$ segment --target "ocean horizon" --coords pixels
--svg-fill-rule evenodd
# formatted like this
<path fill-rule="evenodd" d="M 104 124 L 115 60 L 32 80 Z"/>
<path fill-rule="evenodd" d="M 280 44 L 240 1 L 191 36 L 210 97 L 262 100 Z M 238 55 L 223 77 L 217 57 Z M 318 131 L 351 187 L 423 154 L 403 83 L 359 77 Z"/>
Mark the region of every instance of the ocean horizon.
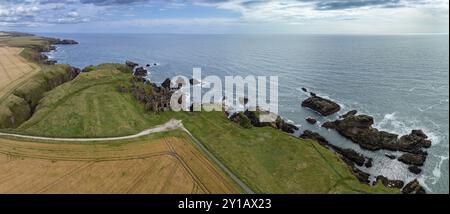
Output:
<path fill-rule="evenodd" d="M 422 129 L 431 138 L 433 145 L 428 151 L 429 155 L 419 179 L 430 193 L 449 193 L 449 62 L 448 35 L 435 34 L 419 35 L 301 35 L 285 34 L 279 35 L 219 34 L 130 34 L 98 33 L 94 34 L 64 33 L 41 33 L 37 35 L 77 40 L 81 44 L 70 46 L 57 46 L 57 50 L 48 54 L 53 60 L 82 68 L 86 66 L 112 62 L 124 63 L 126 59 L 143 64 L 157 65 L 150 68 L 150 80 L 160 84 L 164 79 L 179 75 L 191 76 L 193 67 L 201 67 L 204 75 L 216 75 L 221 77 L 229 75 L 279 76 L 279 114 L 300 127 L 300 132 L 307 129 L 318 132 L 329 140 L 332 144 L 347 148 L 351 148 L 374 159 L 374 167 L 364 170 L 373 175 L 382 175 L 392 179 L 399 179 L 409 182 L 418 176 L 408 171 L 406 164 L 387 158 L 385 154 L 401 154 L 382 150 L 374 152 L 364 150 L 335 132 L 319 127 L 323 122 L 334 120 L 340 115 L 351 110 L 374 116 L 376 128 L 401 135 L 408 134 L 414 129 Z M 301 107 L 301 102 L 309 96 L 301 88 L 306 88 L 310 91 L 338 102 L 343 109 L 336 115 L 325 117 L 319 116 L 310 110 Z M 309 117 L 314 117 L 320 122 L 315 125 L 308 124 L 305 119 Z"/>

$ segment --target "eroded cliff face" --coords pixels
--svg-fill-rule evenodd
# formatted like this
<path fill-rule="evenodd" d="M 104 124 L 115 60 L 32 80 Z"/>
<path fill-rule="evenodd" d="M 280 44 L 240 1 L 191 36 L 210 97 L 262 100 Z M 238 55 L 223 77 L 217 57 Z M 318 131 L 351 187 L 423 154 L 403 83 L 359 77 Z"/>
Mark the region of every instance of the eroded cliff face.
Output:
<path fill-rule="evenodd" d="M 67 82 L 72 80 L 80 73 L 80 69 L 68 66 L 69 65 L 55 65 L 43 69 L 43 71 L 32 78 L 23 85 L 18 88 L 1 103 L 0 104 L 0 129 L 16 128 L 29 119 L 33 114 L 35 109 L 39 102 L 43 97 L 45 93 Z"/>

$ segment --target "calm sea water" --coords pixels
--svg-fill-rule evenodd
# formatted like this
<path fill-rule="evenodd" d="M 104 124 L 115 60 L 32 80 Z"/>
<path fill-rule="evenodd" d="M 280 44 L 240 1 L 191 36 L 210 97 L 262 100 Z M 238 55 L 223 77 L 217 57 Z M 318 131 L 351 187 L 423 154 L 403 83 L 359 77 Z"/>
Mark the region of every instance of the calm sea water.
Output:
<path fill-rule="evenodd" d="M 278 75 L 280 84 L 279 92 L 280 114 L 301 126 L 301 130 L 310 129 L 319 132 L 336 145 L 355 149 L 374 158 L 374 168 L 363 170 L 375 175 L 382 174 L 392 179 L 400 179 L 409 181 L 417 177 L 430 193 L 449 193 L 449 35 L 367 36 L 285 35 L 166 35 L 94 34 L 45 34 L 43 35 L 75 39 L 81 43 L 77 46 L 59 46 L 56 52 L 49 54 L 61 63 L 67 63 L 80 67 L 108 62 L 122 63 L 127 59 L 144 64 L 159 63 L 152 70 L 151 79 L 157 82 L 179 74 L 191 76 L 193 67 L 201 67 L 205 75 Z M 374 116 L 377 128 L 399 134 L 407 134 L 413 129 L 422 129 L 431 137 L 433 144 L 423 172 L 420 176 L 409 173 L 405 164 L 384 157 L 386 151 L 370 152 L 360 150 L 358 146 L 348 141 L 332 131 L 328 131 L 316 125 L 309 125 L 303 120 L 310 116 L 316 117 L 321 122 L 337 118 L 335 116 L 319 117 L 307 109 L 301 108 L 300 103 L 308 96 L 300 90 L 305 87 L 319 94 L 334 99 L 343 106 L 342 113 L 353 109 Z"/>

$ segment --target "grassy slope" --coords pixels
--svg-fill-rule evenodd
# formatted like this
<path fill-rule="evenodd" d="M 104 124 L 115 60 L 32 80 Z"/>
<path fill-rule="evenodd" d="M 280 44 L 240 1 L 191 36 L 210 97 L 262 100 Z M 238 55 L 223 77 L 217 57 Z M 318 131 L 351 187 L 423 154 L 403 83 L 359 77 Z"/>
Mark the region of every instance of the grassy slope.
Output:
<path fill-rule="evenodd" d="M 54 89 L 43 98 L 38 105 L 37 110 L 31 119 L 17 129 L 22 132 L 34 135 L 62 137 L 96 137 L 119 136 L 134 134 L 153 126 L 164 123 L 168 120 L 170 115 L 156 115 L 146 113 L 140 104 L 134 101 L 134 99 L 129 93 L 121 93 L 117 90 L 118 85 L 128 81 L 129 75 L 122 72 L 116 69 L 115 65 L 107 64 L 99 66 L 95 72 L 83 73 L 74 80 Z"/>
<path fill-rule="evenodd" d="M 74 80 L 51 91 L 42 99 L 34 116 L 17 130 L 29 134 L 63 137 L 94 137 L 115 136 L 133 134 L 155 125 L 160 124 L 174 117 L 182 120 L 186 127 L 213 153 L 256 192 L 265 193 L 372 193 L 399 192 L 379 186 L 372 187 L 359 183 L 351 174 L 349 170 L 335 154 L 311 141 L 305 141 L 279 131 L 269 128 L 263 128 L 243 129 L 238 125 L 229 121 L 222 112 L 180 113 L 169 112 L 157 115 L 144 112 L 142 105 L 138 103 L 128 94 L 119 93 L 117 87 L 127 81 L 129 76 L 116 69 L 116 65 L 107 64 L 99 66 L 95 71 L 82 74 Z"/>

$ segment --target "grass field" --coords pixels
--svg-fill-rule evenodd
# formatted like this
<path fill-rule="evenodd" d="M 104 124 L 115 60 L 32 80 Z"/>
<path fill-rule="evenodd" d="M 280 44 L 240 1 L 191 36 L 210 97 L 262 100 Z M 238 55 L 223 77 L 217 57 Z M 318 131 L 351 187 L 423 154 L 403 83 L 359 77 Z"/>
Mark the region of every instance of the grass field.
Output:
<path fill-rule="evenodd" d="M 107 137 L 134 134 L 153 126 L 161 124 L 172 118 L 180 119 L 188 130 L 200 141 L 235 174 L 256 192 L 263 193 L 394 193 L 399 191 L 381 186 L 371 187 L 359 182 L 351 173 L 347 166 L 332 152 L 311 141 L 306 141 L 271 128 L 261 128 L 243 129 L 239 125 L 229 121 L 223 112 L 202 112 L 194 113 L 182 112 L 178 113 L 172 112 L 157 114 L 145 113 L 143 106 L 136 101 L 130 94 L 117 92 L 118 86 L 127 82 L 128 75 L 121 72 L 117 69 L 118 65 L 106 64 L 97 67 L 94 71 L 82 74 L 74 80 L 59 87 L 46 94 L 39 104 L 36 112 L 32 118 L 16 130 L 21 133 L 54 137 Z"/>
<path fill-rule="evenodd" d="M 168 134 L 160 134 L 131 141 L 121 142 L 71 144 L 63 143 L 50 144 L 38 142 L 27 142 L 10 139 L 0 139 L 0 193 L 189 193 L 237 193 L 236 187 L 195 148 L 188 138 L 179 133 L 170 134 L 178 137 L 164 137 Z"/>
<path fill-rule="evenodd" d="M 34 135 L 56 137 L 104 137 L 121 136 L 134 134 L 153 126 L 162 124 L 171 119 L 171 115 L 163 114 L 158 115 L 146 113 L 141 104 L 135 101 L 133 97 L 127 93 L 121 93 L 117 90 L 119 85 L 127 82 L 130 75 L 117 70 L 119 65 L 105 64 L 97 67 L 95 72 L 84 73 L 79 75 L 76 79 L 53 90 L 44 97 L 40 102 L 35 113 L 32 118 L 18 128 L 20 132 Z"/>

